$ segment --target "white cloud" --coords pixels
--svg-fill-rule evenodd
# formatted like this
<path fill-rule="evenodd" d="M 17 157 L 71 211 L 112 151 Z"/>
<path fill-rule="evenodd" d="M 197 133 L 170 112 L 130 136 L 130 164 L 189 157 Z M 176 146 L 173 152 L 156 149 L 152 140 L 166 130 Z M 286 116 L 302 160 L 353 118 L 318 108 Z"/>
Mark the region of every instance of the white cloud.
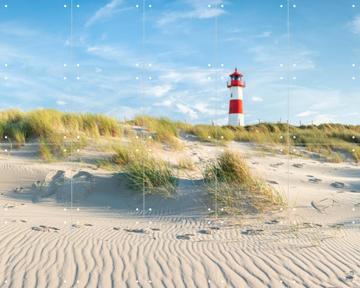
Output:
<path fill-rule="evenodd" d="M 337 122 L 336 117 L 334 115 L 324 114 L 320 114 L 315 116 L 312 122 L 317 125 L 320 124 L 329 123 L 333 123 Z"/>
<path fill-rule="evenodd" d="M 123 64 L 125 63 L 133 65 L 136 61 L 134 55 L 128 50 L 121 47 L 108 45 L 100 45 L 98 46 L 91 46 L 87 48 L 87 52 L 98 57 L 106 60 L 115 61 Z"/>
<path fill-rule="evenodd" d="M 190 107 L 184 104 L 178 103 L 177 102 L 176 107 L 180 113 L 185 114 L 188 116 L 193 120 L 198 118 L 198 115 L 196 111 L 195 111 Z"/>
<path fill-rule="evenodd" d="M 57 99 L 56 104 L 60 106 L 65 106 L 66 104 L 66 102 L 62 100 L 58 100 Z"/>
<path fill-rule="evenodd" d="M 112 0 L 104 6 L 97 10 L 95 14 L 86 22 L 85 27 L 89 27 L 98 22 L 103 21 L 110 18 L 117 13 L 131 9 L 132 8 L 126 7 L 128 8 L 122 8 L 120 7 L 123 2 L 123 0 Z"/>
<path fill-rule="evenodd" d="M 252 101 L 255 102 L 263 102 L 263 98 L 259 97 L 254 97 L 256 96 L 252 97 Z"/>
<path fill-rule="evenodd" d="M 360 15 L 357 16 L 351 21 L 350 26 L 353 32 L 353 33 L 358 34 L 360 34 Z"/>
<path fill-rule="evenodd" d="M 163 84 L 165 85 L 158 85 L 147 87 L 146 86 L 145 93 L 146 95 L 153 96 L 158 98 L 164 96 L 166 96 L 167 93 L 172 90 L 172 86 L 168 84 Z"/>
<path fill-rule="evenodd" d="M 155 101 L 154 106 L 167 107 L 171 107 L 174 103 L 174 99 L 166 99 L 160 102 L 156 102 Z"/>
<path fill-rule="evenodd" d="M 311 116 L 317 114 L 317 112 L 312 111 L 308 110 L 306 111 L 301 112 L 296 115 L 298 117 L 306 117 Z"/>
<path fill-rule="evenodd" d="M 179 20 L 188 19 L 207 19 L 211 18 L 216 17 L 223 14 L 224 10 L 218 7 L 223 3 L 223 0 L 199 0 L 195 1 L 191 0 L 184 1 L 190 6 L 190 10 L 183 12 L 184 11 L 178 12 L 179 11 L 171 12 L 167 12 L 163 14 L 161 19 L 157 22 L 159 26 L 164 26 Z M 208 7 L 209 4 L 212 7 Z"/>

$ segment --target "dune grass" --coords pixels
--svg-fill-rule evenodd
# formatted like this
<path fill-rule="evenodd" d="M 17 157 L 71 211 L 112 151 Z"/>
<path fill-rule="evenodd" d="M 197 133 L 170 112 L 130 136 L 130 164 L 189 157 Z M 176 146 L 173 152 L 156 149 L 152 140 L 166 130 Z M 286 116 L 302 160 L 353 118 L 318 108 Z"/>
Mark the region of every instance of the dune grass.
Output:
<path fill-rule="evenodd" d="M 360 147 L 360 126 L 353 125 L 331 124 L 294 126 L 281 123 L 261 123 L 259 124 L 243 127 L 215 126 L 205 125 L 185 126 L 183 132 L 196 136 L 199 141 L 216 143 L 221 144 L 228 141 L 236 141 L 258 143 L 256 144 L 274 145 L 278 144 L 283 145 L 289 145 L 295 147 L 301 147 L 308 151 L 319 153 L 326 160 L 330 162 L 341 162 L 349 158 L 359 163 Z"/>
<path fill-rule="evenodd" d="M 177 184 L 177 180 L 169 163 L 166 162 L 159 159 L 155 159 L 149 152 L 145 144 L 140 141 L 134 141 L 127 145 L 120 145 L 114 146 L 114 154 L 110 159 L 101 161 L 98 163 L 100 167 L 107 169 L 115 170 L 125 174 L 131 188 L 139 192 L 144 192 L 145 194 L 158 195 L 165 197 L 173 197 L 176 191 Z"/>
<path fill-rule="evenodd" d="M 181 159 L 178 162 L 178 167 L 179 169 L 188 170 L 195 170 L 196 168 L 195 164 L 191 158 L 189 157 L 185 157 Z"/>
<path fill-rule="evenodd" d="M 156 195 L 160 195 L 164 197 L 173 197 L 176 191 L 177 181 L 173 174 L 172 170 L 170 166 L 167 162 L 157 159 L 156 159 L 148 155 L 145 157 L 136 158 L 136 160 L 130 162 L 126 167 L 126 175 L 129 181 L 131 187 L 146 194 Z"/>
<path fill-rule="evenodd" d="M 85 114 L 66 113 L 50 109 L 40 109 L 29 112 L 24 112 L 12 109 L 0 112 L 0 139 L 7 137 L 6 139 L 18 147 L 25 144 L 26 141 L 36 140 L 40 140 L 40 144 L 39 153 L 42 158 L 48 161 L 62 158 L 83 145 L 85 137 L 97 137 L 101 136 L 118 137 L 122 135 L 122 131 L 121 126 L 117 120 L 104 115 L 87 113 Z M 73 144 L 68 141 L 64 141 L 65 134 L 68 138 L 66 139 L 74 138 Z M 77 140 L 78 135 L 82 136 L 82 141 Z"/>
<path fill-rule="evenodd" d="M 210 194 L 227 213 L 231 214 L 254 213 L 267 211 L 279 206 L 284 205 L 284 201 L 278 192 L 262 180 L 254 176 L 251 172 L 244 159 L 237 153 L 227 151 L 222 154 L 216 160 L 209 163 L 204 170 L 204 179 L 207 184 Z"/>
<path fill-rule="evenodd" d="M 181 141 L 179 141 L 179 130 L 177 126 L 176 122 L 173 121 L 167 118 L 157 118 L 149 116 L 142 115 L 134 117 L 136 118 L 131 121 L 132 124 L 146 128 L 151 133 L 154 135 L 154 140 L 162 143 L 167 145 L 173 149 L 178 150 L 182 149 Z"/>

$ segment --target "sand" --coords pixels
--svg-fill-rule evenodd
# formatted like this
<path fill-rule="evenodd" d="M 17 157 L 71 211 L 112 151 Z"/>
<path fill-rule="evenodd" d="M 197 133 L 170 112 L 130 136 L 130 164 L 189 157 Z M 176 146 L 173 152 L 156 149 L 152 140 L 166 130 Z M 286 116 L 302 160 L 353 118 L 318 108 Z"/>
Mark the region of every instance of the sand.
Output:
<path fill-rule="evenodd" d="M 136 195 L 125 185 L 122 177 L 111 172 L 99 169 L 85 161 L 81 163 L 43 163 L 26 147 L 8 154 L 0 153 L 0 287 L 353 287 L 360 286 L 360 196 L 360 167 L 352 163 L 325 163 L 312 159 L 281 156 L 259 151 L 253 144 L 230 143 L 228 148 L 242 152 L 254 172 L 279 190 L 288 201 L 288 207 L 270 213 L 230 218 L 217 218 L 213 216 L 214 203 L 210 200 L 201 185 L 199 171 L 179 171 L 180 182 L 178 198 L 165 200 L 158 197 L 146 197 L 145 214 L 141 195 Z M 182 157 L 191 157 L 194 162 L 201 163 L 219 154 L 224 147 L 202 144 L 195 141 L 185 141 L 186 148 L 182 152 L 157 151 L 159 157 L 175 162 Z M 46 189 L 40 185 L 44 181 L 48 184 Z M 72 180 L 73 194 L 69 193 Z M 86 156 L 96 153 L 87 151 Z"/>

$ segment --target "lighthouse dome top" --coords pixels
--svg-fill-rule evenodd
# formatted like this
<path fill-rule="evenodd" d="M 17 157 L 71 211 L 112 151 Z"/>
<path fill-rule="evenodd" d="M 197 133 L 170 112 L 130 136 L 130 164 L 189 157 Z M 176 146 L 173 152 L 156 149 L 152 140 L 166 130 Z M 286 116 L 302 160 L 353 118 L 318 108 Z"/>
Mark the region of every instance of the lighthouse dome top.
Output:
<path fill-rule="evenodd" d="M 237 76 L 238 77 L 243 77 L 243 74 L 238 71 L 236 67 L 235 70 L 232 74 L 228 75 L 231 77 Z"/>

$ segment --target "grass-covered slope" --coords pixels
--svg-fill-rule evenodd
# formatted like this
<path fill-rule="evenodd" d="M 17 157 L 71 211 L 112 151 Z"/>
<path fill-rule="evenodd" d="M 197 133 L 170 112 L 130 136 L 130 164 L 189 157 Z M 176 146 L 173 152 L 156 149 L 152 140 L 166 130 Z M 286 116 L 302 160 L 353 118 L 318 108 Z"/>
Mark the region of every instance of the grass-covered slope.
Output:
<path fill-rule="evenodd" d="M 354 160 L 360 163 L 360 125 L 327 124 L 295 126 L 282 123 L 264 123 L 242 127 L 236 127 L 204 125 L 194 125 L 173 121 L 167 118 L 156 118 L 149 116 L 138 116 L 126 123 L 121 123 L 115 119 L 101 114 L 81 113 L 68 113 L 47 109 L 41 109 L 28 112 L 22 112 L 18 110 L 9 110 L 0 112 L 0 136 L 2 140 L 6 135 L 13 143 L 20 145 L 31 139 L 39 139 L 44 143 L 54 142 L 56 146 L 43 147 L 43 156 L 60 149 L 56 145 L 63 141 L 63 135 L 73 136 L 80 135 L 92 138 L 102 136 L 118 137 L 128 132 L 125 124 L 130 125 L 140 126 L 148 130 L 154 141 L 167 145 L 173 149 L 182 149 L 182 144 L 179 138 L 182 134 L 193 135 L 200 141 L 223 144 L 229 141 L 243 141 L 264 144 L 276 144 L 303 147 L 309 151 L 319 153 L 330 161 L 339 162 L 350 156 Z M 68 151 L 68 148 L 60 151 Z"/>

